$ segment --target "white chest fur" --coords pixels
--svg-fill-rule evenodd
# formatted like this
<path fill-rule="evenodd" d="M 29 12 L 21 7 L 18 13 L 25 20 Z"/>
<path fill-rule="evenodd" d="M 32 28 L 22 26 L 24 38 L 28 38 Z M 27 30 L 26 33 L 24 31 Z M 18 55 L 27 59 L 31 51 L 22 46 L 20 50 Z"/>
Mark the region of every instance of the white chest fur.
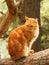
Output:
<path fill-rule="evenodd" d="M 39 25 L 36 30 L 34 32 L 35 37 L 31 40 L 29 48 L 30 51 L 32 45 L 36 40 L 38 38 L 39 32 Z"/>

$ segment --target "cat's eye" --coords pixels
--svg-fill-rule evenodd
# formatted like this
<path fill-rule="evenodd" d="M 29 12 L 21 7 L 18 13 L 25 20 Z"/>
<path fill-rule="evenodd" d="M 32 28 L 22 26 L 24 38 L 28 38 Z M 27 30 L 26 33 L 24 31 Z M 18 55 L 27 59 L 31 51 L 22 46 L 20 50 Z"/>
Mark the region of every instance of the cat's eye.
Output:
<path fill-rule="evenodd" d="M 26 25 L 29 27 L 34 27 L 31 25 Z"/>

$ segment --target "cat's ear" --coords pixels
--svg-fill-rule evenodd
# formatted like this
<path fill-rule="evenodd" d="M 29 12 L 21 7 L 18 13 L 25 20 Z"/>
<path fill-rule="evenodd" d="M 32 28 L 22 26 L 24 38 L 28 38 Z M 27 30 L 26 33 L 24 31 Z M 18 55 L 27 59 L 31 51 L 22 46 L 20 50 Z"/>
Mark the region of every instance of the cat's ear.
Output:
<path fill-rule="evenodd" d="M 25 20 L 28 20 L 28 18 L 29 17 L 25 16 Z"/>

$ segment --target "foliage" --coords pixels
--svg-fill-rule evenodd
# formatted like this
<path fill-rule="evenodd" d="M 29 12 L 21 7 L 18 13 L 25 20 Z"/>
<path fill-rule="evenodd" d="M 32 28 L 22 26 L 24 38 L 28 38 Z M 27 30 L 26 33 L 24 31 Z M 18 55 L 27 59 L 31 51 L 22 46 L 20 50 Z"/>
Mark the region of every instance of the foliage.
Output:
<path fill-rule="evenodd" d="M 3 1 L 5 0 L 0 0 L 0 12 L 2 12 L 5 14 L 7 11 L 7 6 L 5 2 Z M 1 13 L 0 14 L 0 16 L 3 16 Z"/>
<path fill-rule="evenodd" d="M 41 3 L 41 10 L 40 11 L 41 15 L 40 13 L 41 18 L 40 16 L 41 20 L 41 24 L 43 28 L 43 33 L 41 39 L 42 47 L 43 45 L 44 49 L 49 47 L 49 0 L 43 0 Z"/>

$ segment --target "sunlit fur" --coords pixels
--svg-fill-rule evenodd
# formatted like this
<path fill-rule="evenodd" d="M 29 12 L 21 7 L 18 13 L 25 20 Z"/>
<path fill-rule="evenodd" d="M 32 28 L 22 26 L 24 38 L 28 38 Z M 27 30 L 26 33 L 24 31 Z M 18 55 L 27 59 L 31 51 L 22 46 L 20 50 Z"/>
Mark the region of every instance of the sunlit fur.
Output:
<path fill-rule="evenodd" d="M 29 53 L 31 49 L 32 45 L 34 42 L 34 40 L 35 42 L 39 34 L 39 27 L 37 19 L 31 18 L 25 16 L 25 20 L 26 20 L 25 24 L 18 27 L 13 30 L 10 34 L 8 40 L 8 50 L 11 57 L 11 58 L 16 59 L 18 59 L 24 56 L 28 56 Z"/>

